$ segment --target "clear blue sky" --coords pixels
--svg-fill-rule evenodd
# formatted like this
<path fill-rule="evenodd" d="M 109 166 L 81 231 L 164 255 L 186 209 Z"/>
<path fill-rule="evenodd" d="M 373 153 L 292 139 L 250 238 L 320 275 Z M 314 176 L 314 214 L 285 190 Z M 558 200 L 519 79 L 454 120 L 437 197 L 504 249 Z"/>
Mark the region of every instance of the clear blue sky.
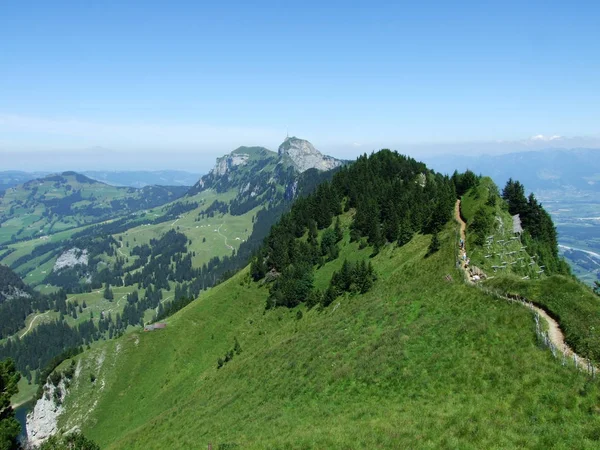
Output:
<path fill-rule="evenodd" d="M 0 151 L 28 151 L 71 150 L 98 146 L 125 152 L 192 152 L 211 161 L 215 155 L 243 144 L 276 147 L 287 131 L 308 139 L 325 151 L 342 157 L 384 146 L 527 140 L 537 134 L 544 143 L 550 136 L 600 136 L 600 7 L 597 2 L 460 2 L 293 2 L 293 6 L 282 6 L 283 2 L 118 2 L 54 1 L 32 2 L 5 1 L 0 4 Z"/>

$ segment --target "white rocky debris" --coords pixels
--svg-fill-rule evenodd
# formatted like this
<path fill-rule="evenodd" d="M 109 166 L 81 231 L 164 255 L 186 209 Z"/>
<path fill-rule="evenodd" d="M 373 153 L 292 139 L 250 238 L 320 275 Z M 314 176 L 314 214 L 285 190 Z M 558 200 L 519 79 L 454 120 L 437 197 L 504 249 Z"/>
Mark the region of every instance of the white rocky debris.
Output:
<path fill-rule="evenodd" d="M 232 153 L 217 159 L 217 163 L 210 173 L 219 176 L 225 175 L 232 167 L 244 165 L 248 162 L 249 156 L 248 154 L 238 153 Z"/>
<path fill-rule="evenodd" d="M 66 268 L 73 267 L 77 265 L 88 265 L 88 253 L 86 249 L 82 250 L 76 247 L 75 247 L 60 255 L 55 263 L 53 270 L 56 271 Z"/>
<path fill-rule="evenodd" d="M 56 405 L 54 398 L 54 393 L 56 389 L 60 390 L 60 397 L 64 398 L 66 394 L 66 388 L 62 379 L 57 388 L 50 383 L 44 384 L 44 395 L 37 402 L 33 410 L 27 416 L 26 421 L 27 435 L 28 443 L 34 447 L 39 445 L 57 432 L 58 428 L 58 419 L 63 411 L 62 405 Z"/>
<path fill-rule="evenodd" d="M 281 145 L 278 150 L 279 157 L 287 155 L 291 160 L 294 166 L 299 172 L 303 172 L 309 169 L 314 168 L 324 171 L 329 170 L 342 165 L 342 161 L 336 159 L 332 157 L 323 155 L 308 141 L 294 137 L 288 137 Z"/>

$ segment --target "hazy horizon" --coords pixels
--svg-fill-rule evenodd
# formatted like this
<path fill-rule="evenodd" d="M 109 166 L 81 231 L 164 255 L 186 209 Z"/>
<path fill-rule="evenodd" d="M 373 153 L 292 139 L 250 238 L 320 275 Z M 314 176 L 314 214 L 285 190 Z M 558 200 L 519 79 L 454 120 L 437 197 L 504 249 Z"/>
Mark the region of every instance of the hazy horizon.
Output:
<path fill-rule="evenodd" d="M 150 151 L 138 150 L 121 151 L 99 147 L 83 149 L 57 150 L 28 150 L 8 151 L 0 148 L 0 171 L 14 170 L 28 172 L 92 171 L 146 171 L 177 170 L 200 174 L 206 173 L 214 166 L 216 158 L 220 157 L 243 145 L 250 146 L 263 146 L 275 152 L 285 137 L 278 144 L 272 145 L 250 142 L 232 147 L 216 146 L 214 150 L 197 151 L 191 150 Z M 359 144 L 319 146 L 317 142 L 309 139 L 322 153 L 333 156 L 339 159 L 352 160 L 360 155 L 385 148 L 389 148 L 418 159 L 428 159 L 438 156 L 462 156 L 469 157 L 535 151 L 540 152 L 556 150 L 593 149 L 600 149 L 596 139 L 588 138 L 564 138 L 549 140 L 537 138 L 511 142 L 472 142 L 433 144 L 375 145 Z"/>
<path fill-rule="evenodd" d="M 169 169 L 208 170 L 216 158 L 242 145 L 259 145 L 275 150 L 288 133 L 311 141 L 322 152 L 344 160 L 385 147 L 415 156 L 452 153 L 488 154 L 554 147 L 600 147 L 600 89 L 598 47 L 600 28 L 596 25 L 600 5 L 544 4 L 544 8 L 521 2 L 494 4 L 395 4 L 364 2 L 307 2 L 291 5 L 269 2 L 213 4 L 152 4 L 133 2 L 74 3 L 38 2 L 3 4 L 0 30 L 0 168 L 43 170 Z"/>

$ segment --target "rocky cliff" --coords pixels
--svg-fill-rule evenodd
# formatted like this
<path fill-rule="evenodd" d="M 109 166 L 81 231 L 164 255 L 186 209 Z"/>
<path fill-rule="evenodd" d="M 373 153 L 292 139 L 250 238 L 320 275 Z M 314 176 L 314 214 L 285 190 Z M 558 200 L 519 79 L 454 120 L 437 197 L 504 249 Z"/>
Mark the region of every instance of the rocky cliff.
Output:
<path fill-rule="evenodd" d="M 228 173 L 233 167 L 245 165 L 248 162 L 249 156 L 248 154 L 240 153 L 232 153 L 217 159 L 215 167 L 209 172 L 217 176 L 222 176 Z"/>
<path fill-rule="evenodd" d="M 27 436 L 28 444 L 34 447 L 38 446 L 57 432 L 58 426 L 57 427 L 58 418 L 61 414 L 63 410 L 60 400 L 65 397 L 67 390 L 63 380 L 56 387 L 50 383 L 44 384 L 44 395 L 36 403 L 33 411 L 28 414 L 26 419 L 27 427 Z"/>
<path fill-rule="evenodd" d="M 315 148 L 309 141 L 293 137 L 289 137 L 279 146 L 278 153 L 280 158 L 288 158 L 296 170 L 300 172 L 313 168 L 323 171 L 331 170 L 343 164 L 342 161 L 329 156 L 324 155 Z"/>

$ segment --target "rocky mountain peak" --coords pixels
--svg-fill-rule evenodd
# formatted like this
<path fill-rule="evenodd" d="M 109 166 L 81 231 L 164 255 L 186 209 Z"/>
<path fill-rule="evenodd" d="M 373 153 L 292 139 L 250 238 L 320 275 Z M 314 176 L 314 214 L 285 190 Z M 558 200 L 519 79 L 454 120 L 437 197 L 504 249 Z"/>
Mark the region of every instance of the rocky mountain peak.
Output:
<path fill-rule="evenodd" d="M 299 172 L 303 172 L 311 168 L 315 168 L 323 171 L 330 170 L 341 165 L 343 162 L 332 157 L 324 155 L 315 148 L 309 141 L 295 137 L 289 137 L 279 146 L 278 153 L 280 158 L 288 157 L 294 166 Z"/>

